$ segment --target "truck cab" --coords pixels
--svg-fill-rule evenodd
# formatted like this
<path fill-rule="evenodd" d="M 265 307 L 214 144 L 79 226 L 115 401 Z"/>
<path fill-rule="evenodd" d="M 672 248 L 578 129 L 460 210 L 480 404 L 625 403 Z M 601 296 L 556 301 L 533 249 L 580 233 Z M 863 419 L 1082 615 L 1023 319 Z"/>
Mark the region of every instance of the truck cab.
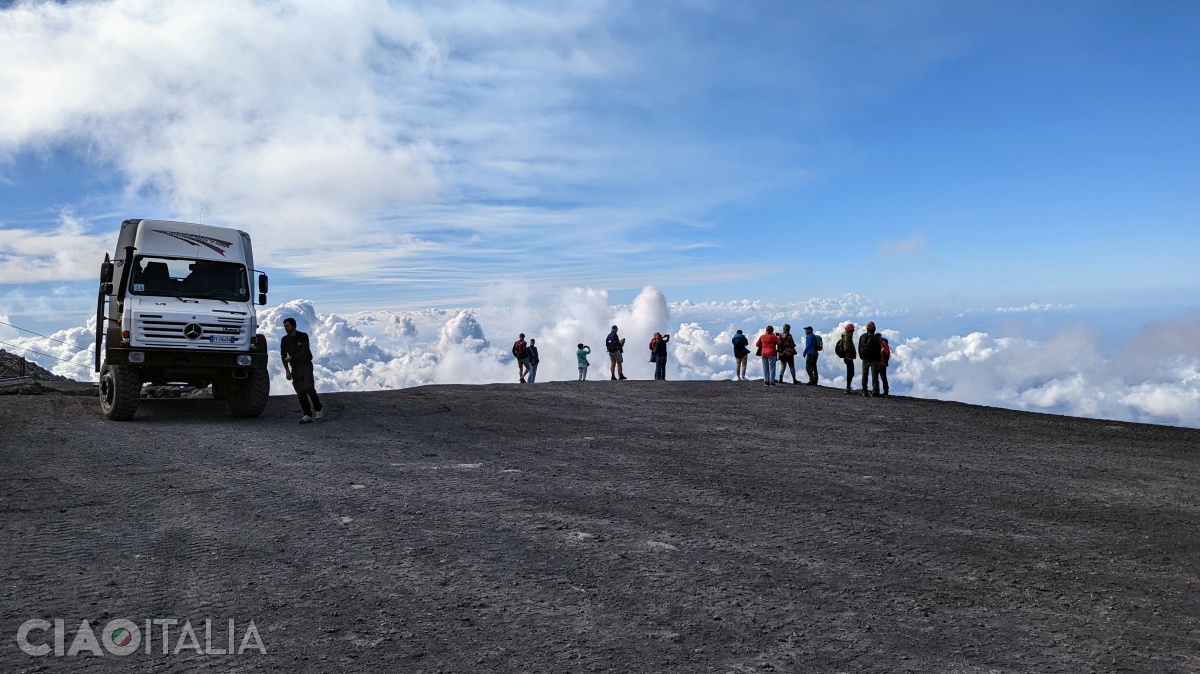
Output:
<path fill-rule="evenodd" d="M 125 420 L 135 416 L 143 384 L 186 384 L 199 388 L 212 386 L 213 398 L 226 400 L 234 416 L 259 417 L 270 395 L 265 336 L 258 333 L 254 288 L 260 305 L 266 303 L 267 277 L 255 269 L 250 235 L 239 230 L 163 220 L 133 219 L 123 221 L 114 255 L 102 263 L 97 307 L 96 368 L 100 375 L 101 409 L 110 420 Z"/>

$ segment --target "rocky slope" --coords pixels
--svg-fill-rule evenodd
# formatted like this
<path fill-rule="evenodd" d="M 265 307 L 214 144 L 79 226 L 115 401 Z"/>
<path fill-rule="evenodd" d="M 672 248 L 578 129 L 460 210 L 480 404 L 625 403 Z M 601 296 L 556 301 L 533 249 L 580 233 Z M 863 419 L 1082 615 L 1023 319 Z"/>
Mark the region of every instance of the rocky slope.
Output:
<path fill-rule="evenodd" d="M 5 578 L 0 622 L 0 670 L 230 670 L 295 672 L 866 672 L 1200 671 L 1200 490 L 1200 431 L 1031 414 L 925 400 L 858 398 L 831 389 L 734 383 L 633 381 L 435 387 L 325 396 L 325 419 L 302 427 L 293 397 L 273 397 L 261 420 L 233 420 L 212 400 L 146 400 L 134 422 L 106 422 L 93 399 L 53 396 L 0 398 L 0 573 Z M 148 654 L 30 657 L 12 637 L 28 618 L 66 619 L 69 647 L 81 621 L 177 619 L 164 655 L 157 627 Z M 268 652 L 198 655 L 179 634 L 188 619 L 204 645 L 204 618 L 211 618 L 218 649 L 232 618 L 239 642 L 252 619 Z"/>

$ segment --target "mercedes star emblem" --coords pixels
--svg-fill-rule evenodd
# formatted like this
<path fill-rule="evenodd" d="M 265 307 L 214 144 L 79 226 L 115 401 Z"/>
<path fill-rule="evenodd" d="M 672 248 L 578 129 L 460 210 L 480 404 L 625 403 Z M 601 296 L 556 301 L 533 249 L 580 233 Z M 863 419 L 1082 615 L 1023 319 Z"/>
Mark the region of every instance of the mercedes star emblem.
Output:
<path fill-rule="evenodd" d="M 192 340 L 197 339 L 202 335 L 202 329 L 200 325 L 195 323 L 189 323 L 184 328 L 184 333 L 187 338 Z"/>

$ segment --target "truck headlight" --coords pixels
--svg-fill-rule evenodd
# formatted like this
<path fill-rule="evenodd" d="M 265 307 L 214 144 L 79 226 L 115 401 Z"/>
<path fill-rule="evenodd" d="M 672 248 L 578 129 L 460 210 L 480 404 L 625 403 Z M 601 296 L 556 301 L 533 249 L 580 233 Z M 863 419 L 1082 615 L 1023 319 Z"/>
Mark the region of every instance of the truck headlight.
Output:
<path fill-rule="evenodd" d="M 252 357 L 249 355 L 238 355 L 236 361 L 238 366 L 248 366 L 252 364 Z"/>
<path fill-rule="evenodd" d="M 128 357 L 128 361 L 131 363 L 139 364 L 144 362 L 145 358 L 145 354 L 142 352 L 138 352 L 129 352 Z"/>

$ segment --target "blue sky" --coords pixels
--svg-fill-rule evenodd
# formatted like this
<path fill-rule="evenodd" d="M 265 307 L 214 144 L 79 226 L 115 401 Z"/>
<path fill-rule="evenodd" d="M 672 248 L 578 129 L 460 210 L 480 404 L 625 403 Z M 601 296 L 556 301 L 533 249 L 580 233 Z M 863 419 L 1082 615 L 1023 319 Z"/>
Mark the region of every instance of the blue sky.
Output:
<path fill-rule="evenodd" d="M 1102 315 L 1136 311 L 1139 321 L 1171 317 L 1196 304 L 1200 157 L 1200 3 L 716 2 L 338 3 L 296 2 L 200 8 L 191 3 L 120 0 L 108 3 L 0 3 L 0 162 L 0 316 L 37 330 L 81 324 L 92 311 L 95 268 L 126 216 L 206 221 L 251 231 L 260 265 L 272 275 L 272 302 L 308 298 L 327 310 L 485 305 L 498 291 L 550 297 L 573 285 L 602 289 L 627 302 L 645 285 L 659 286 L 671 301 L 753 299 L 779 303 L 858 292 L 881 306 L 949 317 L 970 309 L 1049 304 Z"/>

